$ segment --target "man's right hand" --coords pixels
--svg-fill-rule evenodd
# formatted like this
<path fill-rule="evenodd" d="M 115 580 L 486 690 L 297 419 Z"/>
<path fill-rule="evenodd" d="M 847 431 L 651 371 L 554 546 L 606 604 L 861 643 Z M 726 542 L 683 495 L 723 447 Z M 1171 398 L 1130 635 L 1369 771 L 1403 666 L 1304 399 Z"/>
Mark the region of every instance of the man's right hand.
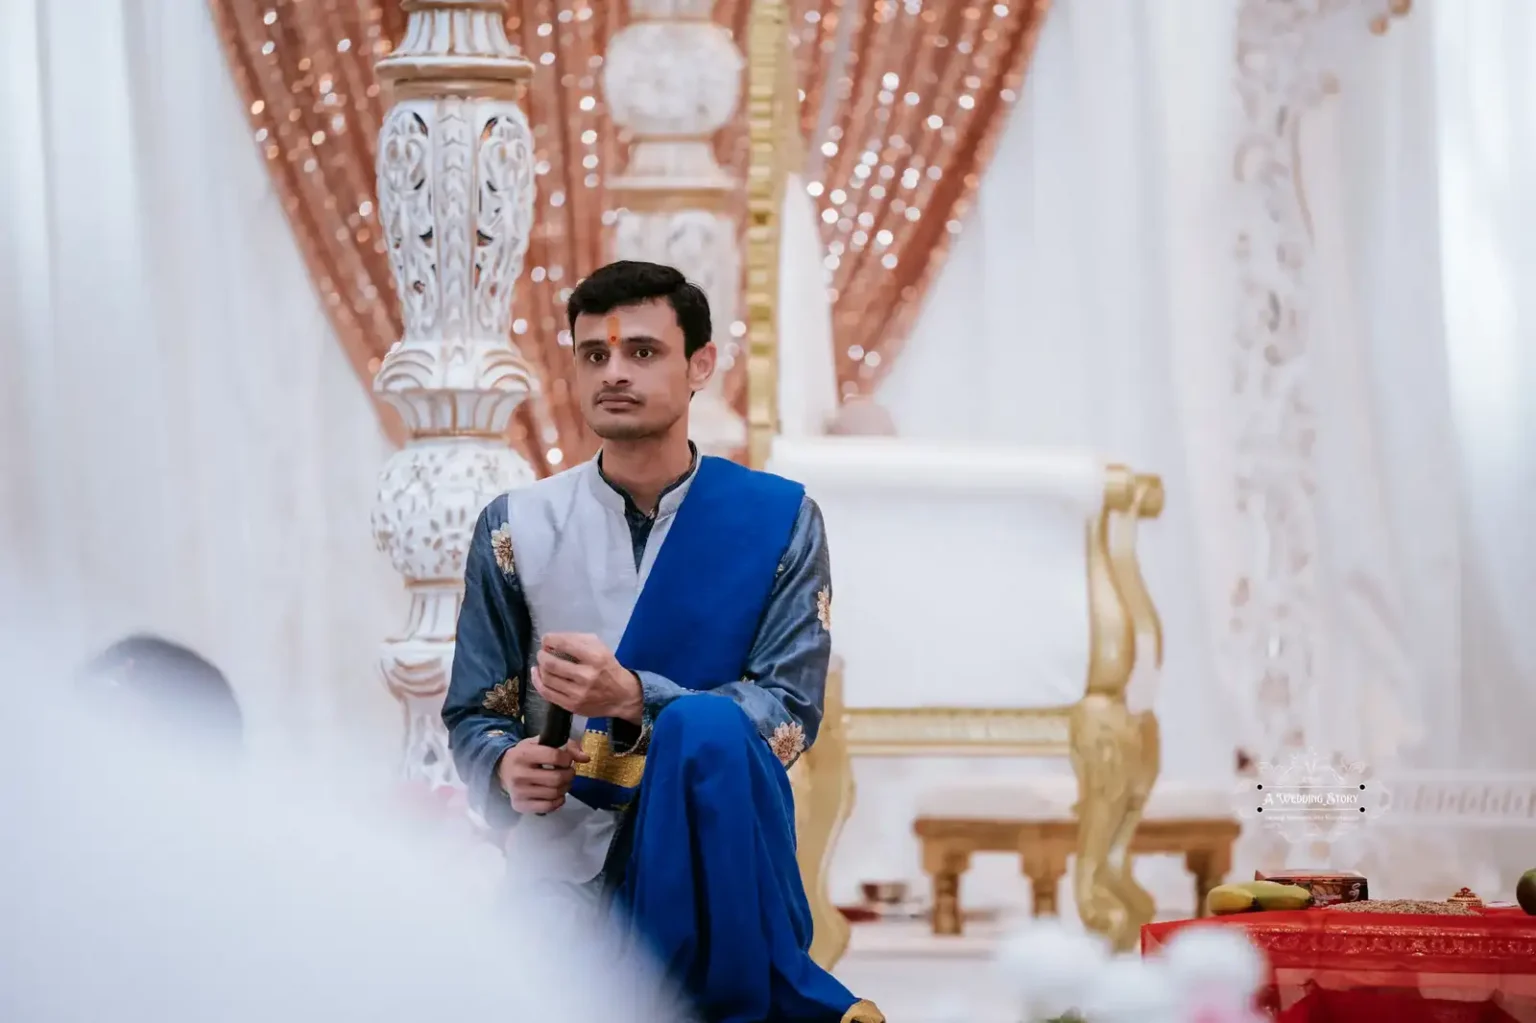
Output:
<path fill-rule="evenodd" d="M 512 808 L 519 813 L 550 813 L 563 805 L 573 779 L 573 764 L 589 762 L 590 757 L 582 751 L 579 743 L 573 739 L 563 747 L 553 748 L 540 745 L 537 737 L 529 737 L 504 753 L 497 767 L 497 776 L 504 790 L 509 794 Z"/>

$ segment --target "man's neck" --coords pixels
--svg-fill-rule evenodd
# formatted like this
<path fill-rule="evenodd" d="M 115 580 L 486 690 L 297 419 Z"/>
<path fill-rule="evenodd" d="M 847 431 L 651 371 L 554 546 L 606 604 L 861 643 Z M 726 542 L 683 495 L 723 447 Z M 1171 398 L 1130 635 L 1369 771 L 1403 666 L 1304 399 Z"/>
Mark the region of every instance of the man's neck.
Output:
<path fill-rule="evenodd" d="M 690 471 L 694 456 L 685 433 L 677 435 L 631 441 L 613 441 L 604 444 L 601 453 L 601 470 L 608 480 L 625 491 L 639 508 L 650 514 L 654 514 L 661 494 L 672 484 Z"/>

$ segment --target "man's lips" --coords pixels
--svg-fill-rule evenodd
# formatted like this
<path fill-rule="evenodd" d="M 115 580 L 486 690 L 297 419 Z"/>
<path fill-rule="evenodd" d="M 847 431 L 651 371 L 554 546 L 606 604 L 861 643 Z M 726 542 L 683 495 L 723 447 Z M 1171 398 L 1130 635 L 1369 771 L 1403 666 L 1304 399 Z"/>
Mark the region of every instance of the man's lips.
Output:
<path fill-rule="evenodd" d="M 639 404 L 638 400 L 632 397 L 623 395 L 609 395 L 598 398 L 596 403 L 599 407 L 608 408 L 627 408 L 634 407 Z"/>

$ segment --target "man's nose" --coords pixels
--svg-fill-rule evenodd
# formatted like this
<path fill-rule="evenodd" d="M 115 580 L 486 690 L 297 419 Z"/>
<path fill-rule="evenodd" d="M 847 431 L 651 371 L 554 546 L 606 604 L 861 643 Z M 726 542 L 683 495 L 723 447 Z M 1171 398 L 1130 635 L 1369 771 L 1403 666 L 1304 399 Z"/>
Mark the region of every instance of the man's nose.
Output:
<path fill-rule="evenodd" d="M 603 366 L 602 381 L 606 387 L 611 388 L 628 385 L 630 378 L 628 362 L 619 351 L 613 351 Z"/>

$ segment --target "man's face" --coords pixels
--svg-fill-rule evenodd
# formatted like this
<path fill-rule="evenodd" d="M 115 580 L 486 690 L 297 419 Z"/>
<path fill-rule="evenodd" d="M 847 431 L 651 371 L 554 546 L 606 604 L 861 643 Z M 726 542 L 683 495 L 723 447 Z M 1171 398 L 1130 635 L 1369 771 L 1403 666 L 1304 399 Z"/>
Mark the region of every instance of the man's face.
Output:
<path fill-rule="evenodd" d="M 575 381 L 583 416 L 594 433 L 605 440 L 633 440 L 664 434 L 687 415 L 691 395 L 707 383 L 715 366 L 715 349 L 712 343 L 695 352 L 691 359 L 684 355 L 684 337 L 671 307 L 664 299 L 614 310 L 607 314 L 582 314 L 574 323 L 573 340 L 576 364 Z"/>

